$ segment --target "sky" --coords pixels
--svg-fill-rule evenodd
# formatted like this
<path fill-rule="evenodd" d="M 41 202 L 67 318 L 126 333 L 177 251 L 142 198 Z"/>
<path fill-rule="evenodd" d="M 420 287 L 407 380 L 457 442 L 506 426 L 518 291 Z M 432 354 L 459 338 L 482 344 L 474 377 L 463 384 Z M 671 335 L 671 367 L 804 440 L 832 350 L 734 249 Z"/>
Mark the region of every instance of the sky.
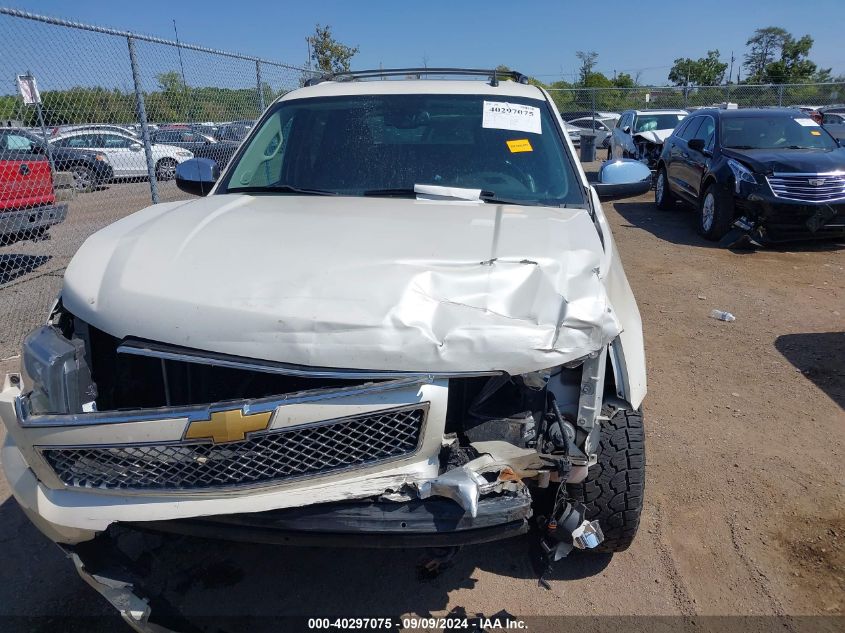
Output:
<path fill-rule="evenodd" d="M 723 61 L 729 62 L 732 50 L 735 56 L 734 78 L 745 51 L 745 42 L 757 27 L 781 26 L 797 36 L 809 34 L 816 40 L 810 57 L 822 67 L 832 67 L 835 74 L 845 74 L 845 49 L 842 45 L 845 0 L 815 0 L 811 6 L 794 0 L 710 0 L 701 3 L 684 0 L 605 0 L 595 3 L 567 1 L 433 0 L 409 3 L 393 0 L 310 0 L 303 2 L 260 0 L 180 0 L 145 0 L 139 3 L 122 0 L 0 0 L 2 6 L 173 39 L 175 19 L 181 41 L 302 65 L 307 57 L 305 38 L 313 32 L 316 23 L 330 24 L 336 40 L 361 48 L 351 64 L 353 68 L 428 66 L 492 67 L 502 63 L 547 82 L 563 79 L 571 81 L 578 68 L 577 50 L 598 52 L 597 70 L 611 77 L 614 72 L 640 73 L 640 83 L 663 84 L 675 57 L 705 57 L 707 50 L 718 49 Z M 0 15 L 0 38 L 9 21 Z M 54 62 L 45 51 L 43 61 Z"/>

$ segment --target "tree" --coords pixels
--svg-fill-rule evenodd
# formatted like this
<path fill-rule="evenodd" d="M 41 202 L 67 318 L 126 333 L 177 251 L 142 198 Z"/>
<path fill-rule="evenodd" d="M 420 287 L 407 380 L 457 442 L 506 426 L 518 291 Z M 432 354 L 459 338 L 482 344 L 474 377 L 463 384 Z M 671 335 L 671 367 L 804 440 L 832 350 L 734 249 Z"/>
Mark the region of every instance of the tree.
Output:
<path fill-rule="evenodd" d="M 579 83 L 586 86 L 587 79 L 592 73 L 597 61 L 598 53 L 591 51 L 577 51 L 576 56 L 581 62 L 579 70 Z"/>
<path fill-rule="evenodd" d="M 813 37 L 806 35 L 797 40 L 788 34 L 782 43 L 780 59 L 770 63 L 765 67 L 764 76 L 769 83 L 795 83 L 806 82 L 812 79 L 817 70 L 817 65 L 808 58 L 810 50 L 813 44 Z"/>
<path fill-rule="evenodd" d="M 637 82 L 630 74 L 624 73 L 619 73 L 612 81 L 613 85 L 620 88 L 632 88 L 637 86 Z"/>
<path fill-rule="evenodd" d="M 317 23 L 314 35 L 308 38 L 311 50 L 311 59 L 316 63 L 317 69 L 325 73 L 335 73 L 349 71 L 351 58 L 359 52 L 359 47 L 349 47 L 335 40 L 331 34 L 331 29 L 330 25 L 322 26 Z"/>
<path fill-rule="evenodd" d="M 712 50 L 707 52 L 707 56 L 694 60 L 690 58 L 676 58 L 672 67 L 667 78 L 677 86 L 710 86 L 722 83 L 728 64 L 719 61 L 719 50 Z"/>
<path fill-rule="evenodd" d="M 776 60 L 786 40 L 792 36 L 783 28 L 771 26 L 755 30 L 754 34 L 747 40 L 746 45 L 751 48 L 745 55 L 744 65 L 747 70 L 748 81 L 752 83 L 761 81 L 765 76 L 767 66 Z"/>

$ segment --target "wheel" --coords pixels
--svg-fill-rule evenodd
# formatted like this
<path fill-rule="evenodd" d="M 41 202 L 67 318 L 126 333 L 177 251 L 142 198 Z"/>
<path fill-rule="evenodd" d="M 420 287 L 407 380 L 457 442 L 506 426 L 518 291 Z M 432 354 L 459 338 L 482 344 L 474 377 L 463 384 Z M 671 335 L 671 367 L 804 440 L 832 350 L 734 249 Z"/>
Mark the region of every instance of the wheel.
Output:
<path fill-rule="evenodd" d="M 658 172 L 655 184 L 655 203 L 658 209 L 665 210 L 673 209 L 675 202 L 675 197 L 669 189 L 668 180 L 665 167 L 661 166 Z"/>
<path fill-rule="evenodd" d="M 155 171 L 156 179 L 160 181 L 168 181 L 173 179 L 175 175 L 177 163 L 174 159 L 168 158 L 160 159 L 156 165 Z"/>
<path fill-rule="evenodd" d="M 698 232 L 708 240 L 717 241 L 727 233 L 733 220 L 734 211 L 733 200 L 729 193 L 724 192 L 716 183 L 711 183 L 706 189 L 700 202 L 698 224 Z"/>
<path fill-rule="evenodd" d="M 96 178 L 92 170 L 83 165 L 76 165 L 71 168 L 71 172 L 73 179 L 74 188 L 79 192 L 92 192 L 97 186 Z"/>
<path fill-rule="evenodd" d="M 596 548 L 588 551 L 611 553 L 624 551 L 632 544 L 637 531 L 643 506 L 645 475 L 645 462 L 643 417 L 640 411 L 610 408 L 606 406 L 601 413 L 610 419 L 602 422 L 601 435 L 598 451 L 598 462 L 589 469 L 587 477 L 581 484 L 569 484 L 566 489 L 571 498 L 586 505 L 586 520 L 598 520 L 606 539 Z"/>

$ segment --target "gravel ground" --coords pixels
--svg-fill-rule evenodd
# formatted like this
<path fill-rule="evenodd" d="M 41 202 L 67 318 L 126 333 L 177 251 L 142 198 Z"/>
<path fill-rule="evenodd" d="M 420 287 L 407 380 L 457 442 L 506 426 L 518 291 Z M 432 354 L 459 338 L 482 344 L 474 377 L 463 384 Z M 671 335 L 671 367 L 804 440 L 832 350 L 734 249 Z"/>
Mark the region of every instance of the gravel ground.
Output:
<path fill-rule="evenodd" d="M 614 556 L 574 555 L 557 566 L 548 590 L 539 589 L 525 538 L 465 548 L 452 567 L 433 580 L 418 579 L 415 551 L 366 551 L 225 544 L 174 538 L 161 541 L 148 561 L 171 603 L 189 617 L 214 616 L 215 620 L 197 620 L 205 630 L 282 631 L 263 615 L 342 616 L 480 614 L 611 616 L 689 616 L 686 622 L 709 629 L 706 616 L 790 616 L 776 628 L 795 632 L 808 622 L 791 616 L 837 616 L 841 619 L 811 619 L 814 630 L 841 628 L 845 605 L 845 432 L 845 300 L 845 252 L 839 244 L 803 244 L 748 254 L 717 249 L 696 236 L 689 211 L 658 212 L 649 195 L 605 205 L 621 255 L 643 316 L 649 371 L 649 392 L 645 404 L 648 462 L 645 511 L 638 539 L 628 551 Z M 0 618 L 0 629 L 57 631 L 73 628 L 62 616 L 110 615 L 110 608 L 78 578 L 60 552 L 30 526 L 0 481 L 0 615 L 45 616 L 37 621 Z M 531 630 L 561 630 L 560 620 L 531 620 Z M 712 308 L 730 310 L 738 320 L 728 324 L 709 317 Z M 765 617 L 743 625 L 745 630 L 771 630 L 775 620 Z M 657 629 L 655 620 L 632 620 L 630 628 Z M 47 307 L 40 301 L 30 307 L 37 320 Z M 120 630 L 120 622 L 110 617 L 103 630 Z M 59 279 L 18 284 L 23 290 Z M 117 216 L 105 216 L 85 218 L 96 224 Z M 661 620 L 674 627 L 680 620 Z"/>

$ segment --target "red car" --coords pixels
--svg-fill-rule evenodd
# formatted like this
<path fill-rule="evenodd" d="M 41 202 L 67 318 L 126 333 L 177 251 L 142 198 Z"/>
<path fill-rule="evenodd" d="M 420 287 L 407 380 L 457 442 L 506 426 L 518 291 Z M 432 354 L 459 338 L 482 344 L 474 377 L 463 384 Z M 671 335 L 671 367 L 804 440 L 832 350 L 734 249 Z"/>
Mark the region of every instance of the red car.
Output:
<path fill-rule="evenodd" d="M 52 225 L 60 223 L 66 218 L 68 204 L 56 204 L 52 175 L 49 163 L 45 156 L 31 153 L 15 146 L 12 136 L 0 133 L 0 241 L 7 242 L 17 239 L 39 238 Z"/>

